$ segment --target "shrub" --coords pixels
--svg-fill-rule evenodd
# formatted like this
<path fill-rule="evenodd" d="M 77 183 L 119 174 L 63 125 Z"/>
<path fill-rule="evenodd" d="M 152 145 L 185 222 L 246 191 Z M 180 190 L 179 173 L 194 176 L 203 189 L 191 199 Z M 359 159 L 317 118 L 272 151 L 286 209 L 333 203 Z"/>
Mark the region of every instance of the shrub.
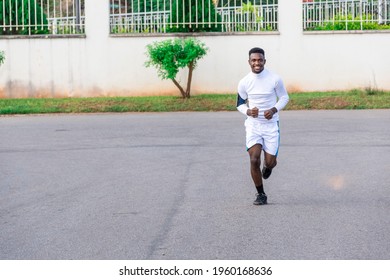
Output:
<path fill-rule="evenodd" d="M 177 39 L 170 39 L 154 43 L 147 45 L 147 55 L 149 56 L 149 60 L 144 64 L 148 67 L 154 65 L 157 69 L 159 77 L 163 79 L 171 79 L 178 88 L 183 98 L 190 98 L 190 91 L 193 71 L 196 67 L 198 60 L 205 56 L 208 50 L 202 42 L 194 38 Z M 176 76 L 180 69 L 188 67 L 187 86 L 185 90 L 176 80 Z"/>
<path fill-rule="evenodd" d="M 214 3 L 210 0 L 206 1 L 202 0 L 192 0 L 188 1 L 176 0 L 172 0 L 172 12 L 168 21 L 167 32 L 218 32 L 222 31 L 222 20 L 221 16 L 217 12 Z"/>
<path fill-rule="evenodd" d="M 314 30 L 373 30 L 390 29 L 390 25 L 384 25 L 377 22 L 372 21 L 373 19 L 372 15 L 368 15 L 358 16 L 353 18 L 351 14 L 346 15 L 342 14 L 339 14 L 334 17 L 332 22 L 327 22 L 320 26 L 314 28 Z"/>
<path fill-rule="evenodd" d="M 43 12 L 42 7 L 38 4 L 36 0 L 4 0 L 0 2 L 0 22 L 4 25 L 8 26 L 11 25 L 11 28 L 0 29 L 0 35 L 20 35 L 41 34 L 45 34 L 49 33 L 48 28 L 48 23 L 46 15 Z M 12 27 L 12 25 L 16 25 L 17 23 L 18 27 Z"/>

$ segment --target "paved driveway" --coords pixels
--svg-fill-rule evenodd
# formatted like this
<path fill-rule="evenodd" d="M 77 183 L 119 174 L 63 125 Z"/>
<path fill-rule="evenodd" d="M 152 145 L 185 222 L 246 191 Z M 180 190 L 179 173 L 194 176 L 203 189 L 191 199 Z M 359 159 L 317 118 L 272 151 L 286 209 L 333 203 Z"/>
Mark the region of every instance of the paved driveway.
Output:
<path fill-rule="evenodd" d="M 243 116 L 237 112 L 193 113 L 64 115 L 0 117 L 0 259 L 390 259 L 390 110 L 361 111 L 286 111 L 281 114 L 282 146 L 280 150 L 279 164 L 265 186 L 269 199 L 269 206 L 252 206 L 255 190 L 250 179 L 247 154 L 244 147 Z"/>

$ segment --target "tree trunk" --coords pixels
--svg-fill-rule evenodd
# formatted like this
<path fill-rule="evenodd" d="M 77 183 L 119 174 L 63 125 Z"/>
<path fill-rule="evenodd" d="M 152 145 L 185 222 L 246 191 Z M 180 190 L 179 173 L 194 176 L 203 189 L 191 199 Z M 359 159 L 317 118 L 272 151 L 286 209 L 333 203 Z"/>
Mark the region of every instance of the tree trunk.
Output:
<path fill-rule="evenodd" d="M 172 79 L 173 83 L 177 86 L 180 91 L 181 94 L 183 98 L 186 98 L 186 93 L 179 83 L 174 79 Z"/>
<path fill-rule="evenodd" d="M 187 85 L 186 94 L 186 98 L 190 98 L 191 85 L 192 81 L 193 67 L 193 61 L 191 61 L 188 66 L 189 71 L 188 74 Z"/>
<path fill-rule="evenodd" d="M 177 87 L 180 91 L 181 94 L 183 98 L 188 98 L 192 97 L 190 95 L 192 79 L 193 71 L 193 62 L 190 62 L 188 65 L 188 73 L 187 86 L 185 91 L 180 84 L 174 79 L 172 79 L 173 82 Z"/>

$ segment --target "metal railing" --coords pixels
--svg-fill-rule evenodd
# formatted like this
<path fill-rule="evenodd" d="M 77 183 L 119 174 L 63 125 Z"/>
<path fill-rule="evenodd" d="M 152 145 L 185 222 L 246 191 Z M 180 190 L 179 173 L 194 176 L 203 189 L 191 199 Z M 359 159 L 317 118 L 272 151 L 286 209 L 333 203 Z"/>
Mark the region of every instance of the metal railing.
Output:
<path fill-rule="evenodd" d="M 278 30 L 278 8 L 277 0 L 253 0 L 249 1 L 237 0 L 138 0 L 110 0 L 110 30 L 111 34 L 131 33 L 163 33 L 186 32 L 238 32 L 273 31 Z"/>
<path fill-rule="evenodd" d="M 373 30 L 390 29 L 390 0 L 317 0 L 315 1 L 307 1 L 303 3 L 303 29 L 308 31 L 317 30 Z"/>
<path fill-rule="evenodd" d="M 110 7 L 110 34 L 194 32 L 245 32 L 278 31 L 278 0 L 108 0 Z M 52 35 L 85 34 L 85 0 L 0 0 L 0 35 L 32 35 L 37 34 Z M 390 29 L 390 0 L 302 0 L 303 18 L 303 30 L 307 31 L 318 30 L 371 30 Z"/>
<path fill-rule="evenodd" d="M 80 34 L 84 34 L 85 30 L 84 0 L 0 0 L 0 35 L 49 35 L 47 36 L 61 34 L 67 35 Z"/>
<path fill-rule="evenodd" d="M 69 16 L 67 17 L 58 17 L 48 18 L 48 25 L 50 33 L 51 34 L 84 34 L 85 32 L 85 16 L 75 17 L 77 16 Z"/>

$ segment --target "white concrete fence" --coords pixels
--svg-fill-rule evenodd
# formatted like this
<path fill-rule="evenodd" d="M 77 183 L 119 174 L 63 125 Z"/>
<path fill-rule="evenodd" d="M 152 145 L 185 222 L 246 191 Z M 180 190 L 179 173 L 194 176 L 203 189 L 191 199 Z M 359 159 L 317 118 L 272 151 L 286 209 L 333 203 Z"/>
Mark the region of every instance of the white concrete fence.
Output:
<path fill-rule="evenodd" d="M 280 74 L 284 80 L 289 91 L 316 91 L 345 90 L 359 88 L 373 88 L 390 90 L 390 31 L 303 31 L 302 0 L 279 0 L 278 15 L 278 31 L 245 33 L 194 34 L 209 47 L 209 52 L 198 64 L 193 77 L 192 94 L 207 93 L 235 93 L 238 81 L 250 70 L 247 61 L 249 48 L 256 46 L 265 48 L 268 68 Z M 165 34 L 161 35 L 128 35 L 110 34 L 110 13 L 107 0 L 85 0 L 85 35 L 70 36 L 30 37 L 10 37 L 0 36 L 0 50 L 5 51 L 6 61 L 0 68 L 0 97 L 5 98 L 36 97 L 75 97 L 108 96 L 173 95 L 180 95 L 177 89 L 170 80 L 160 80 L 155 69 L 145 67 L 147 44 L 180 35 Z M 181 83 L 185 82 L 186 73 L 180 73 Z"/>

